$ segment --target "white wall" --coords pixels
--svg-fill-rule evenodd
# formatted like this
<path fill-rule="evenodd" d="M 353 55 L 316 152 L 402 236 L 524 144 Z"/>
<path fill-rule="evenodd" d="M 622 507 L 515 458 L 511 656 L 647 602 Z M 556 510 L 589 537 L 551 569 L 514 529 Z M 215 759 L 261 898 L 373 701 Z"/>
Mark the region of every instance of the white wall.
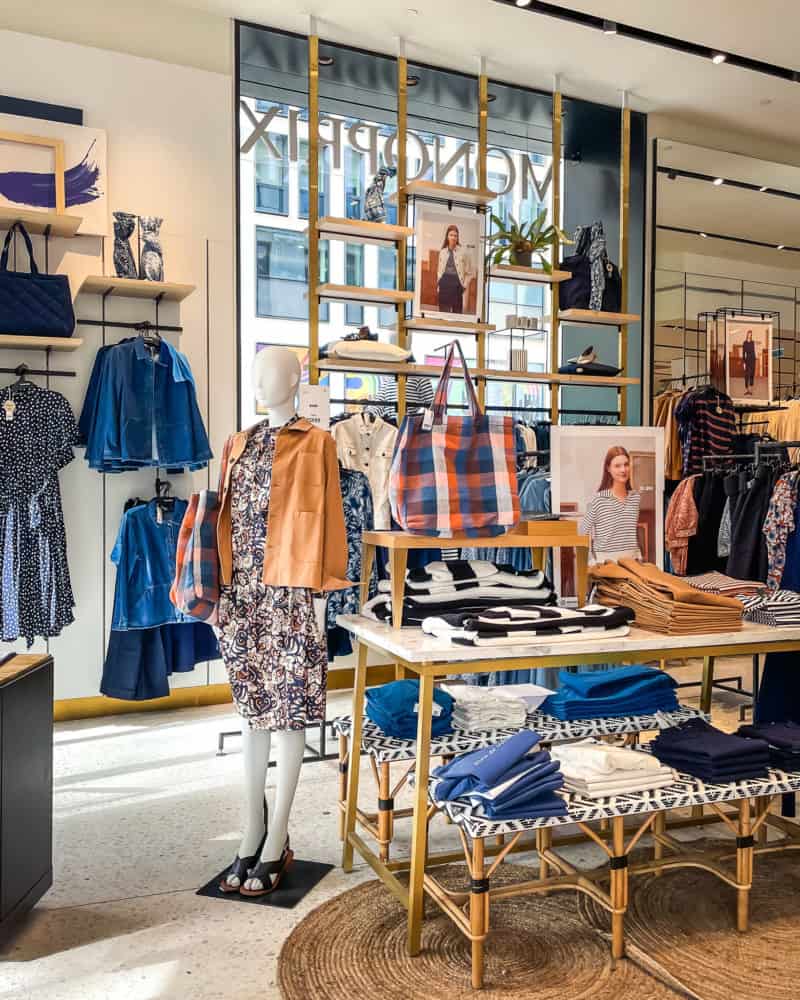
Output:
<path fill-rule="evenodd" d="M 188 357 L 196 379 L 198 400 L 216 456 L 235 425 L 235 336 L 232 81 L 228 75 L 40 37 L 0 31 L 0 92 L 7 95 L 83 108 L 85 125 L 107 130 L 109 208 L 162 216 L 166 279 L 196 284 L 198 289 L 181 305 L 162 305 L 161 322 L 184 326 L 182 335 L 169 335 Z M 75 622 L 49 644 L 56 663 L 56 698 L 73 698 L 97 695 L 113 600 L 114 570 L 108 559 L 127 497 L 153 495 L 154 472 L 142 472 L 103 477 L 87 468 L 81 448 L 75 461 L 61 473 L 71 575 L 76 597 Z M 50 242 L 51 269 L 69 275 L 74 293 L 85 275 L 112 273 L 111 241 L 107 241 L 104 263 L 102 241 L 92 237 Z M 78 415 L 102 330 L 79 325 L 75 335 L 84 338 L 84 346 L 72 354 L 53 355 L 52 367 L 77 370 L 77 378 L 52 379 L 50 386 L 66 395 Z M 107 318 L 126 321 L 155 318 L 151 303 L 108 299 Z M 193 673 L 174 676 L 172 686 L 204 684 L 224 678 L 220 666 L 199 666 Z M 174 492 L 182 497 L 216 479 L 217 464 L 209 472 L 172 478 Z M 79 318 L 99 318 L 101 305 L 98 296 L 80 295 L 74 307 Z M 23 360 L 33 367 L 42 366 L 42 353 L 19 354 L 4 350 L 1 363 L 4 367 Z M 122 339 L 124 330 L 107 330 L 107 341 Z M 227 41 L 219 32 L 211 37 Z"/>

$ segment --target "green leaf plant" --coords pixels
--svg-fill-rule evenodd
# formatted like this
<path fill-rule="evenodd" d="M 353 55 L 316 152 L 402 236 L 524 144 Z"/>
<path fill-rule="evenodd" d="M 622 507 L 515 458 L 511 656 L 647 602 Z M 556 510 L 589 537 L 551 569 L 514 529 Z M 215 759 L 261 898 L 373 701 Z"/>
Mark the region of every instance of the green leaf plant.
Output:
<path fill-rule="evenodd" d="M 515 265 L 521 264 L 520 255 L 532 254 L 538 258 L 543 270 L 549 275 L 552 271 L 552 265 L 548 258 L 552 247 L 556 240 L 569 245 L 573 243 L 556 225 L 545 225 L 547 212 L 544 208 L 533 221 L 520 225 L 514 217 L 509 215 L 509 227 L 495 214 L 490 214 L 493 230 L 487 241 L 487 263 L 497 265 L 504 263 Z"/>

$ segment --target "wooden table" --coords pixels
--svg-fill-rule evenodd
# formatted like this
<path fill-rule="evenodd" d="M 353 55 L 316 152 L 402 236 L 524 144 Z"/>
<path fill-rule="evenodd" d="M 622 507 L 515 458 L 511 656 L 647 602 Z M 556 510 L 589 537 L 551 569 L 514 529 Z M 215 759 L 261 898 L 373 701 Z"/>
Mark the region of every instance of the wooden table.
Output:
<path fill-rule="evenodd" d="M 431 730 L 434 679 L 444 675 L 555 667 L 610 662 L 637 662 L 686 657 L 703 657 L 706 665 L 718 656 L 800 651 L 800 628 L 775 628 L 747 623 L 737 632 L 707 634 L 700 636 L 666 636 L 634 628 L 628 637 L 559 640 L 553 639 L 537 644 L 497 647 L 468 647 L 451 645 L 448 639 L 425 635 L 421 629 L 398 629 L 355 615 L 342 615 L 336 621 L 358 641 L 358 654 L 353 694 L 351 746 L 361 747 L 368 650 L 390 654 L 406 674 L 418 677 L 420 686 L 410 862 L 384 862 L 366 843 L 356 830 L 360 768 L 354 764 L 348 770 L 342 865 L 345 871 L 352 870 L 354 850 L 369 864 L 391 892 L 408 910 L 407 942 L 410 955 L 419 954 L 420 946 L 428 829 L 428 785 L 432 735 Z M 408 887 L 397 878 L 396 871 L 411 870 Z"/>
<path fill-rule="evenodd" d="M 361 604 L 366 603 L 369 593 L 369 583 L 377 547 L 388 548 L 391 579 L 392 621 L 395 628 L 401 628 L 404 588 L 409 549 L 424 549 L 488 547 L 502 549 L 531 549 L 533 566 L 538 569 L 545 569 L 547 550 L 561 548 L 574 548 L 576 556 L 576 586 L 579 603 L 585 603 L 588 596 L 588 558 L 590 542 L 589 536 L 579 534 L 576 520 L 544 520 L 524 521 L 511 531 L 500 536 L 474 538 L 460 534 L 449 538 L 411 534 L 401 531 L 368 531 L 363 533 L 363 544 L 361 590 Z"/>

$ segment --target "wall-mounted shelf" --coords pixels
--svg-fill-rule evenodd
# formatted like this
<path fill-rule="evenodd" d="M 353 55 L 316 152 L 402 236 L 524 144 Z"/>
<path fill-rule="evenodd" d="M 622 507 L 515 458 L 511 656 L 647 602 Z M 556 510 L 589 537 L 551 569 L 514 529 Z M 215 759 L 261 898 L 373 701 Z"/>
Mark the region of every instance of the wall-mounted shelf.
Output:
<path fill-rule="evenodd" d="M 620 376 L 615 377 L 570 375 L 553 375 L 548 373 L 526 372 L 480 368 L 470 368 L 470 376 L 477 380 L 502 381 L 556 385 L 573 385 L 615 387 L 620 387 L 639 384 L 639 379 Z M 384 362 L 322 360 L 317 366 L 320 371 L 355 373 L 437 377 L 442 374 L 442 366 Z M 459 368 L 454 368 L 451 376 L 455 378 L 463 378 L 463 371 Z"/>
<path fill-rule="evenodd" d="M 413 317 L 406 320 L 404 326 L 406 330 L 412 330 L 428 332 L 481 334 L 495 332 L 496 325 L 476 322 L 440 319 L 436 318 Z"/>
<path fill-rule="evenodd" d="M 29 209 L 22 209 L 7 205 L 3 205 L 0 209 L 0 231 L 6 231 L 17 221 L 22 222 L 29 233 L 37 235 L 47 235 L 68 238 L 75 236 L 83 220 L 80 216 L 51 212 L 42 212 Z"/>
<path fill-rule="evenodd" d="M 637 322 L 641 319 L 640 314 L 607 312 L 584 309 L 568 309 L 559 311 L 559 321 L 577 324 L 613 326 L 620 326 Z"/>
<path fill-rule="evenodd" d="M 396 203 L 398 193 L 402 193 L 409 197 L 417 197 L 446 202 L 450 201 L 461 204 L 473 205 L 479 207 L 488 205 L 498 197 L 497 193 L 488 189 L 478 189 L 437 183 L 425 180 L 414 180 L 407 183 L 401 190 L 390 195 L 389 199 L 390 203 Z"/>
<path fill-rule="evenodd" d="M 331 235 L 344 239 L 355 240 L 375 240 L 396 242 L 413 236 L 415 231 L 412 227 L 345 218 L 335 217 L 325 217 L 318 220 L 316 228 L 319 233 Z"/>
<path fill-rule="evenodd" d="M 0 349 L 33 350 L 50 350 L 64 352 L 73 352 L 82 346 L 84 339 L 71 337 L 44 337 L 10 334 L 0 334 Z"/>
<path fill-rule="evenodd" d="M 512 281 L 522 283 L 545 284 L 556 284 L 572 278 L 571 272 L 556 270 L 548 273 L 541 268 L 527 267 L 515 265 L 501 265 L 492 265 L 489 272 L 490 279 Z"/>
<path fill-rule="evenodd" d="M 136 279 L 105 276 L 88 276 L 79 287 L 78 293 L 103 294 L 109 293 L 116 296 L 164 301 L 181 302 L 197 289 L 195 285 L 166 282 L 159 282 Z"/>
<path fill-rule="evenodd" d="M 316 294 L 321 298 L 349 301 L 395 305 L 411 301 L 413 297 L 413 292 L 395 289 L 365 288 L 354 286 L 331 284 L 317 285 Z"/>

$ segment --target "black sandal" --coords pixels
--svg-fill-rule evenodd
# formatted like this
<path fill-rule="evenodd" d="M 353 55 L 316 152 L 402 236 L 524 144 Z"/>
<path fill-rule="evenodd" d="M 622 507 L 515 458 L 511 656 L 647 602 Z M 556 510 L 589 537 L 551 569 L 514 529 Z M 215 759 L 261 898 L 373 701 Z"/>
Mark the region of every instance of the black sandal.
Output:
<path fill-rule="evenodd" d="M 226 872 L 218 886 L 220 892 L 229 894 L 239 892 L 241 887 L 249 876 L 249 870 L 257 863 L 266 841 L 268 826 L 268 805 L 265 797 L 264 806 L 264 822 L 265 830 L 259 845 L 253 855 L 242 858 L 237 854 L 235 860 Z M 230 885 L 227 880 L 231 877 L 238 877 L 240 883 L 235 886 Z"/>
<path fill-rule="evenodd" d="M 262 883 L 263 889 L 246 889 L 243 881 L 239 894 L 250 897 L 259 897 L 271 893 L 277 889 L 283 875 L 291 865 L 294 856 L 287 837 L 286 844 L 278 861 L 268 862 L 259 861 L 249 872 L 248 879 L 257 879 Z"/>

